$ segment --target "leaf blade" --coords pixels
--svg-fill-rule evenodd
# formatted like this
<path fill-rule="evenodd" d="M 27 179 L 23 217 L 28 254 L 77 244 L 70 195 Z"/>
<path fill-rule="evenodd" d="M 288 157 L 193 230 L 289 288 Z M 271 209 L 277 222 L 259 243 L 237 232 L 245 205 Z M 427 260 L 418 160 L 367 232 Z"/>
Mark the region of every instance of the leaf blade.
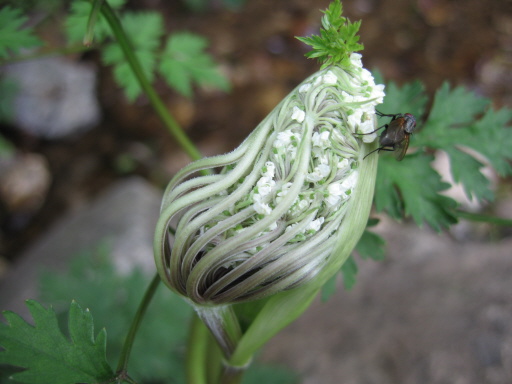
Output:
<path fill-rule="evenodd" d="M 186 97 L 192 97 L 192 88 L 194 84 L 211 86 L 222 91 L 228 91 L 230 87 L 229 83 L 226 77 L 220 73 L 213 59 L 205 50 L 208 44 L 206 39 L 201 36 L 186 32 L 178 32 L 170 36 L 166 43 L 158 69 L 159 72 L 163 77 L 167 84 Z"/>
<path fill-rule="evenodd" d="M 29 48 L 42 45 L 41 40 L 33 34 L 32 28 L 23 28 L 23 26 L 27 20 L 27 17 L 23 16 L 20 10 L 7 5 L 0 10 L 0 58 L 8 58 L 11 52 L 18 52 L 24 48 Z"/>
<path fill-rule="evenodd" d="M 0 342 L 3 349 L 0 353 L 0 363 L 23 368 L 23 371 L 13 374 L 13 378 L 21 383 L 34 384 L 43 384 L 47 383 L 64 384 L 83 382 L 100 382 L 113 378 L 113 372 L 105 359 L 105 350 L 104 335 L 100 338 L 101 344 L 97 344 L 94 335 L 92 317 L 88 311 L 83 311 L 76 302 L 71 303 L 70 318 L 72 337 L 72 342 L 62 333 L 59 327 L 56 314 L 51 307 L 47 309 L 34 300 L 28 300 L 26 304 L 34 321 L 34 327 L 26 322 L 18 315 L 9 311 L 3 312 L 8 324 L 0 323 Z"/>

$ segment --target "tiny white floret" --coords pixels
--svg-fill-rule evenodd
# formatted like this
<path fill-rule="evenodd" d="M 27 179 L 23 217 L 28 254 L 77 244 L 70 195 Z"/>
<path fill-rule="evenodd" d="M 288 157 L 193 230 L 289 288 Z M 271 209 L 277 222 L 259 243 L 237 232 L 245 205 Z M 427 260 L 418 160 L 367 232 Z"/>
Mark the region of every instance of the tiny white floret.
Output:
<path fill-rule="evenodd" d="M 275 185 L 275 181 L 271 179 L 273 178 L 267 177 L 263 177 L 258 180 L 257 184 L 259 195 L 264 196 L 270 194 L 272 190 Z"/>
<path fill-rule="evenodd" d="M 306 229 L 307 230 L 316 232 L 321 229 L 322 225 L 324 222 L 324 217 L 318 217 L 320 218 L 316 219 L 309 223 Z"/>
<path fill-rule="evenodd" d="M 362 68 L 362 55 L 358 53 L 352 53 L 350 56 L 350 60 L 353 66 L 357 67 Z"/>
<path fill-rule="evenodd" d="M 253 202 L 254 200 L 253 206 L 254 210 L 259 214 L 269 215 L 272 211 L 272 210 L 268 204 L 262 202 L 262 196 L 258 194 L 254 194 L 253 197 Z"/>
<path fill-rule="evenodd" d="M 312 86 L 311 83 L 306 83 L 302 84 L 299 88 L 299 92 L 304 93 L 308 91 L 311 87 Z"/>
<path fill-rule="evenodd" d="M 312 182 L 317 182 L 324 179 L 330 174 L 331 170 L 329 165 L 327 164 L 320 164 L 314 168 L 313 172 L 309 173 L 306 177 L 306 180 Z"/>
<path fill-rule="evenodd" d="M 281 147 L 285 147 L 289 145 L 291 142 L 294 135 L 294 133 L 290 130 L 284 130 L 286 131 L 279 132 L 276 139 L 273 144 L 273 146 L 277 148 Z"/>
<path fill-rule="evenodd" d="M 358 172 L 359 171 L 355 170 L 351 172 L 348 177 L 347 177 L 343 180 L 342 185 L 345 189 L 345 190 L 349 190 L 353 189 L 356 185 L 358 180 Z"/>
<path fill-rule="evenodd" d="M 305 112 L 296 106 L 294 106 L 293 109 L 291 118 L 293 119 L 291 120 L 295 120 L 299 122 L 303 122 L 305 118 Z"/>
<path fill-rule="evenodd" d="M 346 158 L 344 158 L 344 159 L 339 162 L 338 161 L 337 168 L 339 169 L 343 169 L 349 166 L 350 164 L 349 160 Z"/>
<path fill-rule="evenodd" d="M 275 164 L 271 161 L 267 161 L 265 164 L 265 170 L 266 171 L 262 172 L 262 176 L 273 178 L 275 175 Z"/>
<path fill-rule="evenodd" d="M 323 82 L 326 84 L 336 84 L 338 79 L 337 76 L 332 73 L 332 71 L 328 71 L 323 77 Z"/>

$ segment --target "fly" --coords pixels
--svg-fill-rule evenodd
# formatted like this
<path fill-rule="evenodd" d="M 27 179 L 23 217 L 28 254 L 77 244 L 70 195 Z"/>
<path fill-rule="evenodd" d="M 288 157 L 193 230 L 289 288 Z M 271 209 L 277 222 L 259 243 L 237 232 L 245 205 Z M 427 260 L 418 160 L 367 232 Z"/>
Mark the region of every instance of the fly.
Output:
<path fill-rule="evenodd" d="M 378 128 L 374 131 L 370 133 L 373 133 L 383 128 L 384 128 L 379 140 L 380 147 L 369 153 L 364 158 L 375 152 L 386 151 L 390 151 L 394 152 L 395 157 L 399 162 L 403 159 L 409 146 L 410 136 L 413 132 L 416 126 L 416 119 L 411 113 L 399 114 L 383 114 L 377 111 L 377 115 L 383 117 L 391 117 L 391 121 L 383 126 Z"/>

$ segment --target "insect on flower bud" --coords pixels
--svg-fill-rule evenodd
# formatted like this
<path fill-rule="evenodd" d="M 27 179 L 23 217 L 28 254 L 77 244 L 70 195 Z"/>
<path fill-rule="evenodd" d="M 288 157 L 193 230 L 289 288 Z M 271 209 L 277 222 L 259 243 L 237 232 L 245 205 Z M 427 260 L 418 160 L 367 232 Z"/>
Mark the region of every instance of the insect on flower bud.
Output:
<path fill-rule="evenodd" d="M 365 154 L 376 148 L 375 106 L 383 101 L 383 86 L 375 84 L 370 72 L 362 67 L 360 54 L 352 54 L 350 68 L 330 66 L 309 77 L 285 98 L 262 122 L 239 147 L 230 153 L 197 161 L 182 169 L 171 181 L 165 193 L 155 238 L 155 260 L 162 280 L 173 290 L 199 305 L 232 303 L 253 300 L 296 287 L 312 279 L 326 268 L 334 268 L 331 275 L 337 271 L 355 245 L 365 227 L 372 201 L 377 157 L 362 160 Z M 197 176 L 199 170 L 222 168 L 219 174 Z M 169 231 L 172 222 L 176 226 L 175 237 Z M 345 246 L 350 248 L 341 255 L 338 251 Z M 349 228 L 340 229 L 346 221 Z"/>

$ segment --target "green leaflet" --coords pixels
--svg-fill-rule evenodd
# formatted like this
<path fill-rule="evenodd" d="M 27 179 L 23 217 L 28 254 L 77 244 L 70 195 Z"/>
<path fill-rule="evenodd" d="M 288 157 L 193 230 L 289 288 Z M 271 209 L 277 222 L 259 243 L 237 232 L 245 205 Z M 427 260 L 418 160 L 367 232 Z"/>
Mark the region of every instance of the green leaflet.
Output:
<path fill-rule="evenodd" d="M 4 350 L 0 351 L 0 363 L 23 368 L 26 370 L 14 374 L 13 378 L 18 382 L 30 384 L 49 384 L 90 383 L 107 381 L 113 377 L 113 372 L 105 359 L 106 341 L 106 330 L 101 330 L 95 338 L 92 316 L 88 310 L 83 311 L 75 301 L 71 303 L 68 322 L 69 338 L 63 334 L 59 327 L 56 315 L 52 308 L 46 309 L 36 301 L 30 300 L 26 302 L 34 321 L 34 326 L 27 323 L 18 315 L 7 310 L 3 313 L 7 323 L 0 323 L 0 345 Z"/>

